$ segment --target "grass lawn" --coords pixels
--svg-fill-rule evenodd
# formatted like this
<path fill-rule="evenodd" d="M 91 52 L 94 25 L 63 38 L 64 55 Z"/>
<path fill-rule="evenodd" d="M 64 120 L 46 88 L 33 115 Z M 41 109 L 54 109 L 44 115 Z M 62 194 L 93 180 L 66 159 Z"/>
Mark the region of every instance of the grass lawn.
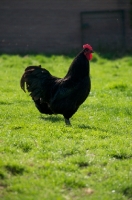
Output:
<path fill-rule="evenodd" d="M 124 56 L 123 58 L 109 59 L 95 54 L 91 63 L 91 72 L 92 90 L 88 98 L 71 119 L 72 127 L 66 127 L 62 115 L 49 116 L 40 114 L 28 94 L 21 90 L 19 82 L 25 68 L 29 65 L 41 65 L 50 71 L 53 75 L 63 77 L 66 73 L 73 58 L 72 56 L 62 56 L 28 55 L 24 56 L 14 55 L 1 55 L 0 58 L 0 199 L 5 200 L 85 200 L 132 200 L 132 56 Z"/>

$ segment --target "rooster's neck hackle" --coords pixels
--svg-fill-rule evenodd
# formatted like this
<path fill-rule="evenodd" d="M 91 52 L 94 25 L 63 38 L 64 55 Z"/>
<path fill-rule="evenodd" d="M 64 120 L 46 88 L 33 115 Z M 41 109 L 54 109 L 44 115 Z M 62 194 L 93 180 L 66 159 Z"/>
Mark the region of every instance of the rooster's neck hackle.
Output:
<path fill-rule="evenodd" d="M 85 77 L 85 76 L 89 76 L 90 70 L 89 66 L 89 62 L 85 56 L 84 53 L 84 51 L 83 51 L 79 53 L 75 58 L 71 64 L 71 65 L 67 73 L 66 77 L 67 77 L 71 76 L 69 77 L 76 79 L 77 81 L 77 79 L 79 80 Z"/>

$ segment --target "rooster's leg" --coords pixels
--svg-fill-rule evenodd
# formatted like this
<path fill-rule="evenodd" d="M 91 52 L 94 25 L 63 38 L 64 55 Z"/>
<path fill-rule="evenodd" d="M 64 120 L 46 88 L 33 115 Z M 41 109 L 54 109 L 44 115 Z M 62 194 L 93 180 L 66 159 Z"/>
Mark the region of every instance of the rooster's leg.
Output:
<path fill-rule="evenodd" d="M 65 118 L 65 121 L 66 125 L 71 126 L 70 120 Z"/>

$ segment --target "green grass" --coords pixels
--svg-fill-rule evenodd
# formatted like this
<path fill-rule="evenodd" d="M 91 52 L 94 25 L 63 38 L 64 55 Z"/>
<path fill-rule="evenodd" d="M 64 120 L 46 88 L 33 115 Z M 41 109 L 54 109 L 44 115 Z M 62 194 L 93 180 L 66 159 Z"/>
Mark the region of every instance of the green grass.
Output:
<path fill-rule="evenodd" d="M 131 200 L 132 198 L 132 83 L 131 79 L 132 75 L 132 56 L 126 56 L 116 59 L 107 59 L 94 53 L 94 57 L 91 63 L 91 72 L 92 90 L 88 98 L 71 119 L 72 127 L 66 127 L 62 115 L 50 116 L 42 115 L 37 110 L 28 94 L 23 92 L 20 88 L 19 83 L 22 74 L 28 65 L 41 65 L 46 68 L 54 75 L 62 77 L 64 76 L 73 57 L 63 56 L 57 56 L 31 55 L 27 56 L 11 55 L 1 55 L 0 58 L 0 150 L 0 198 L 4 200 L 72 200 L 70 199 L 79 200 Z"/>

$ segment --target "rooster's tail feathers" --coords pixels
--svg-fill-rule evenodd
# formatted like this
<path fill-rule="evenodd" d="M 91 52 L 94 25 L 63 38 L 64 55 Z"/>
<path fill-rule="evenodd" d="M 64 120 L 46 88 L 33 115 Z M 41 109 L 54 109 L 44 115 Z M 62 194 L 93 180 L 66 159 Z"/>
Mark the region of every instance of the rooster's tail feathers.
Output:
<path fill-rule="evenodd" d="M 24 73 L 21 78 L 20 83 L 21 88 L 26 92 L 25 87 L 26 84 L 27 91 L 30 92 L 30 96 L 31 95 L 33 99 L 39 99 L 41 96 L 42 86 L 42 82 L 46 77 L 50 76 L 50 73 L 45 69 L 41 68 L 41 66 L 30 66 L 26 68 Z"/>
<path fill-rule="evenodd" d="M 20 83 L 20 85 L 23 91 L 26 92 L 25 87 L 26 79 L 30 78 L 29 77 L 29 75 L 31 75 L 33 71 L 37 68 L 41 68 L 41 64 L 40 66 L 36 67 L 38 66 L 30 66 L 26 68 L 24 73 L 21 78 Z"/>

